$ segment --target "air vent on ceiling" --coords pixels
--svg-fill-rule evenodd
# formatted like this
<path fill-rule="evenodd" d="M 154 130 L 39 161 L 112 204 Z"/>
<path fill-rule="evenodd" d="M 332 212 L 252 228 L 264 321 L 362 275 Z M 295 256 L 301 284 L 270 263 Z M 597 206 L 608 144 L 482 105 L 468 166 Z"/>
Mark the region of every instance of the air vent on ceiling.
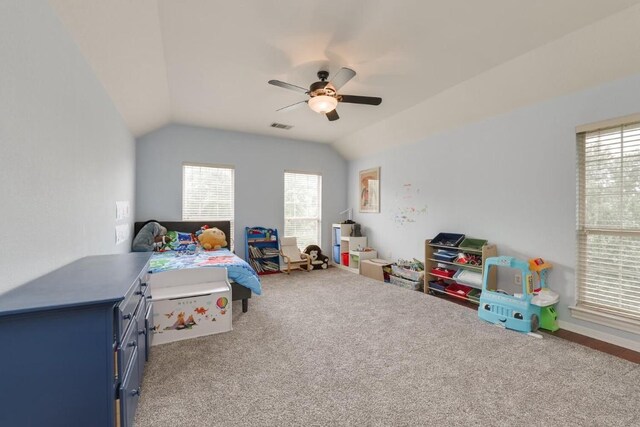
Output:
<path fill-rule="evenodd" d="M 270 126 L 274 128 L 288 130 L 292 128 L 294 126 L 273 122 Z"/>

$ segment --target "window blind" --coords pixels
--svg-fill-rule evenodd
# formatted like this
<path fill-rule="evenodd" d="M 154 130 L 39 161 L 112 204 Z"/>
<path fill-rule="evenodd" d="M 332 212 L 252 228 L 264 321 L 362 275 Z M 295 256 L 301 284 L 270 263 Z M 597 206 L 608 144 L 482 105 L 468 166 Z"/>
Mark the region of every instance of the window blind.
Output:
<path fill-rule="evenodd" d="M 577 137 L 578 171 L 578 243 L 577 306 L 608 315 L 618 316 L 640 323 L 640 123 L 636 122 L 594 131 L 579 133 Z"/>
<path fill-rule="evenodd" d="M 215 220 L 227 220 L 231 222 L 229 239 L 231 248 L 233 248 L 234 236 L 234 169 L 229 167 L 183 164 L 183 183 L 182 220 L 200 220 L 204 221 Z"/>
<path fill-rule="evenodd" d="M 297 241 L 299 248 L 303 250 L 307 246 L 312 244 L 320 245 L 321 237 L 321 186 L 322 176 L 315 174 L 285 172 L 284 177 L 284 209 L 285 215 L 284 236 L 297 237 Z"/>

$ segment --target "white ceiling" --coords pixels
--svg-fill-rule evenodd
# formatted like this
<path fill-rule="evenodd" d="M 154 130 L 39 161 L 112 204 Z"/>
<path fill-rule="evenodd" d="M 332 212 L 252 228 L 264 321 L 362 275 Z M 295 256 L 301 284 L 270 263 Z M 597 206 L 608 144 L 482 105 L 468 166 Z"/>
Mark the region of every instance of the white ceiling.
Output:
<path fill-rule="evenodd" d="M 398 0 L 279 0 L 227 1 L 191 0 L 49 0 L 108 92 L 133 134 L 138 136 L 173 122 L 328 143 L 335 143 L 408 109 L 497 66 L 640 2 L 636 0 Z M 272 78 L 305 87 L 317 80 L 316 71 L 326 68 L 332 75 L 342 66 L 353 68 L 358 75 L 341 89 L 341 93 L 383 97 L 381 106 L 342 104 L 338 106 L 340 120 L 332 122 L 305 107 L 284 113 L 274 110 L 304 99 L 304 95 L 266 84 Z M 292 125 L 289 131 L 270 128 L 272 121 Z"/>

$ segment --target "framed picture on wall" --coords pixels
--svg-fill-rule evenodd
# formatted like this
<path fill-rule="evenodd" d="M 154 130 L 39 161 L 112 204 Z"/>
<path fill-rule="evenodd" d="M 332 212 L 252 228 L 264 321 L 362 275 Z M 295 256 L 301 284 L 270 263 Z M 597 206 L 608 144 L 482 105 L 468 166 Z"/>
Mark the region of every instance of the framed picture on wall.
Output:
<path fill-rule="evenodd" d="M 380 213 L 380 167 L 377 167 L 360 171 L 359 175 L 360 189 L 360 195 L 359 212 L 364 213 Z"/>

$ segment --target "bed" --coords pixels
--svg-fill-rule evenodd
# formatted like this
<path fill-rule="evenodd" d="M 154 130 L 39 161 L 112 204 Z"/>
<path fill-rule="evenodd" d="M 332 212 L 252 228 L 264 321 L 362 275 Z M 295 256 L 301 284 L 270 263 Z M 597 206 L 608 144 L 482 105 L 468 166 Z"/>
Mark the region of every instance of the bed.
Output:
<path fill-rule="evenodd" d="M 226 267 L 232 287 L 232 301 L 242 301 L 242 311 L 246 313 L 248 309 L 248 301 L 253 293 L 260 294 L 261 290 L 259 278 L 253 269 L 244 261 L 231 252 L 228 247 L 215 251 L 198 251 L 192 255 L 178 254 L 172 251 L 164 252 L 154 252 L 151 259 L 151 273 L 178 269 L 191 268 Z M 216 227 L 224 232 L 226 236 L 230 236 L 230 221 L 157 221 L 170 231 L 177 231 L 195 233 L 205 224 L 211 227 Z M 134 235 L 136 235 L 145 223 L 137 221 L 134 225 Z"/>

